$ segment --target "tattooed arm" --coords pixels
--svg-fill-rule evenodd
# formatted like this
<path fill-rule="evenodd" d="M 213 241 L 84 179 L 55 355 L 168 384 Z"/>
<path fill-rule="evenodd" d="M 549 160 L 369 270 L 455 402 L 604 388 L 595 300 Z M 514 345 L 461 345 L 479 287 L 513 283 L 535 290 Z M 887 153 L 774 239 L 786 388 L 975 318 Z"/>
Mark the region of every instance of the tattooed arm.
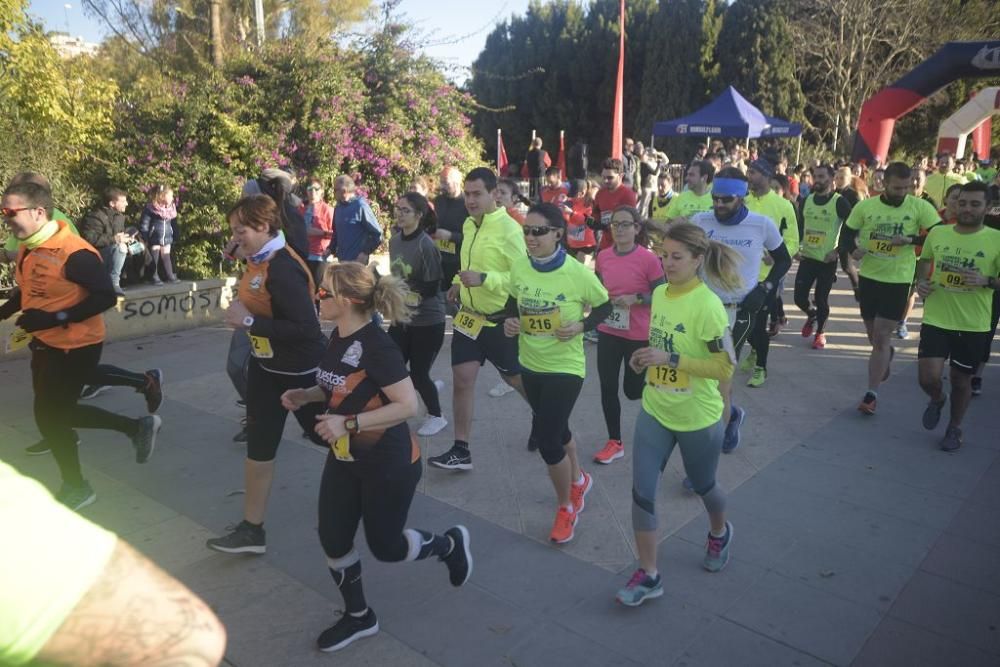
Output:
<path fill-rule="evenodd" d="M 110 558 L 101 574 L 37 656 L 37 662 L 56 665 L 128 667 L 214 667 L 220 663 L 225 650 L 226 634 L 224 627 L 205 603 L 182 584 L 167 574 L 125 542 L 119 539 Z"/>

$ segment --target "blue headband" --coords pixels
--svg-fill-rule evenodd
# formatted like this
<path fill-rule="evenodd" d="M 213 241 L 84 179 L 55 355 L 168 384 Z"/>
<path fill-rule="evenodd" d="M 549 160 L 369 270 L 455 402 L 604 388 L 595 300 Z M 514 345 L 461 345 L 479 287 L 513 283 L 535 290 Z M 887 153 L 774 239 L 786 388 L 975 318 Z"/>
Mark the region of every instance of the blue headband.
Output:
<path fill-rule="evenodd" d="M 745 197 L 748 191 L 748 182 L 740 179 L 730 178 L 715 178 L 713 181 L 712 194 L 715 195 Z"/>

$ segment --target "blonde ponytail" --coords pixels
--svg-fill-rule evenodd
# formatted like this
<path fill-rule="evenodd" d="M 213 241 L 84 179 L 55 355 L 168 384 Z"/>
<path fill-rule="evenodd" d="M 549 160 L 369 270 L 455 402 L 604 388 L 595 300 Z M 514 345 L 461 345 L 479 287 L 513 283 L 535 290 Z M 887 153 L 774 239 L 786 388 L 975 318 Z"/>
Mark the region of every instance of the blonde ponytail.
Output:
<path fill-rule="evenodd" d="M 412 317 L 412 310 L 406 303 L 407 296 L 411 291 L 406 282 L 397 276 L 389 275 L 377 277 L 374 287 L 373 298 L 374 307 L 390 322 L 402 324 L 408 323 Z"/>
<path fill-rule="evenodd" d="M 356 262 L 343 262 L 329 267 L 326 272 L 322 286 L 331 293 L 348 299 L 357 311 L 368 314 L 377 309 L 389 322 L 405 324 L 412 319 L 411 308 L 405 304 L 410 291 L 405 281 L 392 275 L 380 276 L 372 268 Z"/>
<path fill-rule="evenodd" d="M 710 239 L 701 227 L 687 222 L 680 222 L 668 226 L 663 237 L 683 244 L 695 257 L 704 257 L 702 270 L 707 281 L 725 292 L 737 292 L 743 288 L 743 281 L 739 271 L 743 258 L 738 252 L 723 244 Z"/>

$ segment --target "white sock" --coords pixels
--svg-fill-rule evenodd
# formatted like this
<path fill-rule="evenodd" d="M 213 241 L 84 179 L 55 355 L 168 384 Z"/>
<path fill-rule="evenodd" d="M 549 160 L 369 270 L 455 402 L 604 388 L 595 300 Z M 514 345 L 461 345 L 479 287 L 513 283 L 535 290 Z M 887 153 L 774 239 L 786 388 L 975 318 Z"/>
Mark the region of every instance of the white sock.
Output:
<path fill-rule="evenodd" d="M 368 608 L 366 607 L 364 611 L 354 613 L 354 612 L 350 613 L 350 616 L 357 618 L 362 618 L 366 616 L 368 612 Z"/>
<path fill-rule="evenodd" d="M 724 538 L 727 531 L 724 527 L 720 534 L 719 532 L 718 534 L 715 530 L 710 530 L 710 532 L 711 536 L 718 539 L 719 538 Z"/>
<path fill-rule="evenodd" d="M 583 484 L 585 480 L 585 477 L 583 472 L 582 469 L 578 479 L 576 480 L 575 484 L 579 486 Z"/>

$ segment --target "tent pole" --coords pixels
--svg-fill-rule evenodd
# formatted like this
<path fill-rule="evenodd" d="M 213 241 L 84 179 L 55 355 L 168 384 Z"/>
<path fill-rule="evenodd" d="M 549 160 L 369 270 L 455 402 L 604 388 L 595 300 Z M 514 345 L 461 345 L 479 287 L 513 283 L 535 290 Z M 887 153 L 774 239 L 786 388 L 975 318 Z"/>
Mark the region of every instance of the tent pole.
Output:
<path fill-rule="evenodd" d="M 801 163 L 800 158 L 801 154 L 802 142 L 802 135 L 800 134 L 798 138 L 798 142 L 796 158 L 796 165 Z"/>

